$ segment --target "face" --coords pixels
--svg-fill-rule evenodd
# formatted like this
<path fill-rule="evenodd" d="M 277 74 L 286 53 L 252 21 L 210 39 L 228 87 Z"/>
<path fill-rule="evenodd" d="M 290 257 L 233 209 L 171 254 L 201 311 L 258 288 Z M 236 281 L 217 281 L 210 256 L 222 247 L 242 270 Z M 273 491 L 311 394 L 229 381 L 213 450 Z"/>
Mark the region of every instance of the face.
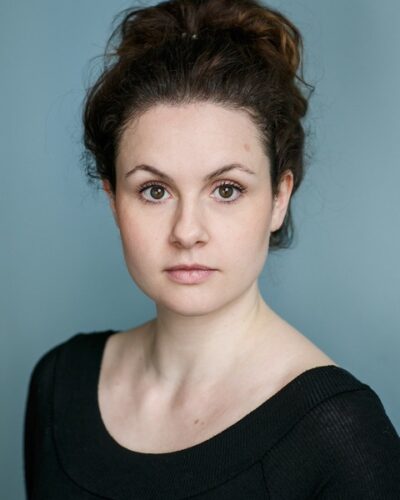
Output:
<path fill-rule="evenodd" d="M 183 315 L 203 315 L 221 308 L 245 293 L 254 286 L 267 258 L 270 232 L 279 228 L 283 222 L 292 189 L 292 176 L 289 172 L 282 180 L 278 197 L 273 200 L 269 171 L 270 163 L 264 152 L 255 126 L 245 112 L 228 109 L 212 103 L 197 103 L 188 105 L 157 105 L 150 109 L 125 129 L 120 140 L 116 162 L 117 188 L 114 198 L 106 181 L 104 187 L 109 196 L 111 208 L 120 232 L 124 255 L 128 270 L 138 287 L 158 305 Z M 215 270 L 203 282 L 192 284 L 175 282 L 165 270 L 176 265 L 193 263 L 201 264 Z M 224 166 L 241 165 L 244 169 L 234 168 L 209 178 L 207 177 Z"/>

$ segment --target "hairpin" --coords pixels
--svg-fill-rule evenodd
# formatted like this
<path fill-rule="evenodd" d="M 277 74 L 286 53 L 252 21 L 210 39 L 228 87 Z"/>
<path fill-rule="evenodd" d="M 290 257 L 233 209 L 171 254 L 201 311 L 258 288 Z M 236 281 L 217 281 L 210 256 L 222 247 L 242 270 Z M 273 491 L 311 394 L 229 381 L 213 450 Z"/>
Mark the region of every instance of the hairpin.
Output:
<path fill-rule="evenodd" d="M 195 33 L 191 35 L 191 39 L 197 39 L 198 37 L 199 36 Z M 181 36 L 183 37 L 181 38 L 185 38 L 187 36 L 187 32 L 183 32 Z"/>

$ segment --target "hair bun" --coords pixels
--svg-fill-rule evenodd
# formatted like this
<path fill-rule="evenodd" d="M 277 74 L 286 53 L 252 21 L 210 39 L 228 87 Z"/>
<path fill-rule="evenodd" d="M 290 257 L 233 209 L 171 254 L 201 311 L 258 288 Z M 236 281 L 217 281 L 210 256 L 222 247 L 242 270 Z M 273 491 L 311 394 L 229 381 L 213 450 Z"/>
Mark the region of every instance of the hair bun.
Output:
<path fill-rule="evenodd" d="M 271 66 L 295 74 L 298 70 L 301 58 L 301 37 L 295 26 L 287 19 L 278 12 L 271 9 L 267 9 L 255 0 L 205 0 L 191 1 L 178 0 L 162 2 L 155 6 L 131 11 L 130 15 L 126 15 L 119 32 L 120 38 L 116 53 L 119 58 L 136 58 L 142 55 L 149 49 L 159 47 L 172 38 L 191 39 L 201 38 L 207 36 L 223 36 L 225 31 L 233 40 L 252 45 Z M 181 37 L 186 32 L 189 36 Z"/>
<path fill-rule="evenodd" d="M 205 15 L 204 25 L 216 30 L 228 30 L 236 33 L 240 31 L 244 37 L 258 49 L 268 61 L 278 64 L 281 68 L 285 68 L 295 75 L 300 65 L 302 48 L 301 35 L 293 23 L 277 11 L 267 8 L 254 0 L 207 0 L 199 4 L 199 15 L 203 7 Z M 203 26 L 199 26 L 200 31 Z"/>

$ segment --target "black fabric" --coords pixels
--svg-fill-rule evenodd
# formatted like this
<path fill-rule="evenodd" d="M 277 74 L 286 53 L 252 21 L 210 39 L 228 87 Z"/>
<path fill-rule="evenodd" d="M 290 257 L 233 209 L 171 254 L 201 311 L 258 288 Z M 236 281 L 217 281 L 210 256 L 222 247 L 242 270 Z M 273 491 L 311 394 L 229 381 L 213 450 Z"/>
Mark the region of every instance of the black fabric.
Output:
<path fill-rule="evenodd" d="M 237 500 L 280 499 L 289 500 L 318 499 L 387 499 L 400 500 L 400 439 L 376 393 L 346 370 L 334 365 L 312 368 L 299 375 L 274 395 L 237 422 L 204 442 L 183 450 L 158 454 L 136 452 L 119 445 L 106 430 L 99 411 L 97 393 L 101 362 L 106 340 L 115 330 L 80 333 L 47 351 L 35 365 L 31 375 L 26 407 L 24 435 L 25 480 L 28 500 L 79 500 L 100 498 L 113 500 L 160 499 L 202 499 Z"/>

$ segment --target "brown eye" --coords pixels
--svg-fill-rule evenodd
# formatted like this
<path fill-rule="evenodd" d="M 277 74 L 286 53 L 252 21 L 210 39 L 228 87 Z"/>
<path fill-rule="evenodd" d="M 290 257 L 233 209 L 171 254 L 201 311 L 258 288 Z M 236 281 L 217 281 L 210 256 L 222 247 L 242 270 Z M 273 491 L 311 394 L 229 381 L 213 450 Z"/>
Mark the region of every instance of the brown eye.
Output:
<path fill-rule="evenodd" d="M 242 195 L 242 194 L 246 192 L 246 188 L 238 184 L 233 182 L 229 182 L 225 181 L 217 186 L 214 190 L 219 192 L 220 202 L 227 204 L 236 202 Z M 158 183 L 150 182 L 143 185 L 138 188 L 137 191 L 142 199 L 146 203 L 151 203 L 156 204 L 159 200 L 163 201 L 163 195 L 168 191 L 162 184 Z M 239 194 L 235 197 L 231 198 L 235 191 Z M 144 196 L 144 193 L 148 191 L 149 197 Z"/>
<path fill-rule="evenodd" d="M 167 189 L 160 184 L 155 182 L 146 184 L 138 188 L 137 190 L 144 202 L 149 203 L 157 203 L 157 200 L 162 200 L 163 196 Z M 148 192 L 149 198 L 145 197 L 143 193 Z"/>
<path fill-rule="evenodd" d="M 160 186 L 155 186 L 151 188 L 150 191 L 151 196 L 155 199 L 162 199 L 164 188 Z"/>
<path fill-rule="evenodd" d="M 218 185 L 215 190 L 219 192 L 220 200 L 226 200 L 221 203 L 232 203 L 238 200 L 242 195 L 245 191 L 244 187 L 238 184 L 231 182 L 225 182 Z M 235 190 L 238 194 L 236 197 L 232 198 L 232 196 L 235 192 Z"/>
<path fill-rule="evenodd" d="M 232 185 L 223 185 L 219 187 L 219 192 L 223 198 L 227 198 L 229 199 L 232 195 L 234 191 L 234 189 Z"/>

